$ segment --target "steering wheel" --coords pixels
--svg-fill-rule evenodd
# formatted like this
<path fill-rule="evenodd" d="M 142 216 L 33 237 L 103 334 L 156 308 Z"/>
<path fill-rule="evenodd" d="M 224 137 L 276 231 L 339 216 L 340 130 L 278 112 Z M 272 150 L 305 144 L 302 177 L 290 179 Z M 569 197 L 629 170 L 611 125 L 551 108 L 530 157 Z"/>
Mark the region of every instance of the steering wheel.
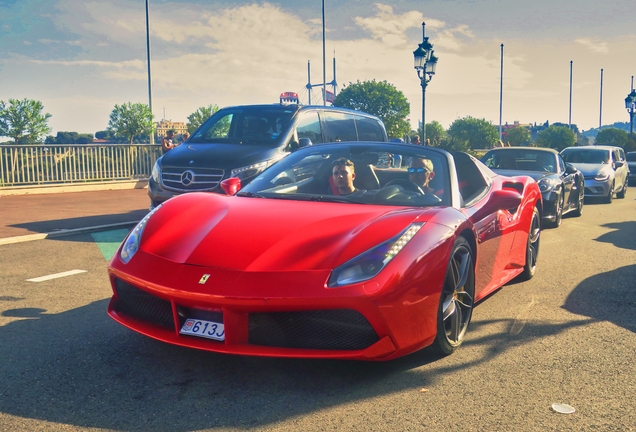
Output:
<path fill-rule="evenodd" d="M 395 179 L 386 183 L 384 186 L 385 187 L 392 185 L 400 186 L 404 188 L 405 190 L 417 193 L 423 195 L 426 193 L 418 185 L 408 180 L 404 179 Z"/>

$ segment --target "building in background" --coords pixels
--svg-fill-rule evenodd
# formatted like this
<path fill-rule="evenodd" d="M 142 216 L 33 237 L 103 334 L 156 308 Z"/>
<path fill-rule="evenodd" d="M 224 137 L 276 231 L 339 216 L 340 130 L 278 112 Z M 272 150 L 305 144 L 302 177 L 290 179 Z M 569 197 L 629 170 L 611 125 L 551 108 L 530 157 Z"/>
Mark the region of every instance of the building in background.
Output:
<path fill-rule="evenodd" d="M 175 135 L 180 135 L 187 132 L 187 127 L 185 122 L 174 122 L 171 120 L 164 119 L 159 122 L 156 122 L 156 135 L 161 138 L 165 137 L 169 130 L 174 130 Z"/>

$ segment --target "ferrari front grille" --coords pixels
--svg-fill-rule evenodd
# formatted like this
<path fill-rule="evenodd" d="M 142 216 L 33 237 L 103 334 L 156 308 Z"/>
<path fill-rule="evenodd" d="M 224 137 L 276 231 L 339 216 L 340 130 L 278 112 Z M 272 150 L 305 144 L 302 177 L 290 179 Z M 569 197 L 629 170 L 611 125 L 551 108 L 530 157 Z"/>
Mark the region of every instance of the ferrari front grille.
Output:
<path fill-rule="evenodd" d="M 364 316 L 356 310 L 338 309 L 336 310 L 322 310 L 293 312 L 253 313 L 249 315 L 249 343 L 255 345 L 288 348 L 328 350 L 358 350 L 367 348 L 379 340 L 378 335 Z"/>
<path fill-rule="evenodd" d="M 150 324 L 171 330 L 175 330 L 171 303 L 146 292 L 120 279 L 115 279 L 115 287 L 117 298 L 114 308 L 116 312 L 125 316 Z"/>

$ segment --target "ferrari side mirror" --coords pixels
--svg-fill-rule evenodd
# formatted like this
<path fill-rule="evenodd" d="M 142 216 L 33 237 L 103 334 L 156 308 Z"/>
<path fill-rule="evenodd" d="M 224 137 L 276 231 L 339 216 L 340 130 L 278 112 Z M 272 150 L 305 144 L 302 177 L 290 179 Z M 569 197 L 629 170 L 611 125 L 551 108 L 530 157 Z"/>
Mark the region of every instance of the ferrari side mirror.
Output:
<path fill-rule="evenodd" d="M 221 187 L 226 195 L 234 196 L 241 188 L 241 180 L 235 177 L 231 177 L 221 181 Z"/>

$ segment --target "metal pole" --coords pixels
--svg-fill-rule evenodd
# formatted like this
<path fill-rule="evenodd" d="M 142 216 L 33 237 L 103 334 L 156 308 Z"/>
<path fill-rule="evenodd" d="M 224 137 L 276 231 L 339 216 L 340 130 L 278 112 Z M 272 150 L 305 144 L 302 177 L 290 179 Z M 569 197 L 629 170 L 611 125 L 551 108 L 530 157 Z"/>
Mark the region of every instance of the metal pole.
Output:
<path fill-rule="evenodd" d="M 147 55 L 148 80 L 149 107 L 151 114 L 152 112 L 152 97 L 151 74 L 151 60 L 150 47 L 149 24 L 149 0 L 146 0 L 145 4 L 146 10 L 146 17 Z M 154 144 L 154 131 L 151 130 L 150 137 L 150 144 Z"/>
<path fill-rule="evenodd" d="M 312 88 L 310 74 L 310 62 L 308 59 L 308 82 L 307 86 L 308 92 L 308 105 L 311 105 L 311 90 Z"/>
<path fill-rule="evenodd" d="M 425 93 L 427 84 L 426 79 L 426 62 L 424 68 L 422 72 L 421 82 L 422 90 L 422 134 L 421 145 L 424 146 L 426 145 L 426 134 L 425 111 Z M 425 40 L 425 22 L 422 22 L 422 37 L 423 43 Z"/>
<path fill-rule="evenodd" d="M 571 130 L 572 118 L 572 77 L 573 65 L 573 61 L 570 61 L 570 87 L 569 106 L 569 127 Z"/>
<path fill-rule="evenodd" d="M 325 39 L 325 11 L 324 0 L 322 0 L 322 35 L 323 57 L 323 93 L 322 91 L 323 97 L 323 105 L 326 106 L 326 62 Z"/>
<path fill-rule="evenodd" d="M 334 99 L 337 95 L 337 90 L 336 71 L 336 64 L 335 51 L 334 49 L 333 68 L 333 87 Z"/>
<path fill-rule="evenodd" d="M 603 69 L 601 69 L 600 72 L 600 105 L 599 124 L 599 129 L 601 128 L 602 124 L 602 117 L 603 97 Z"/>
<path fill-rule="evenodd" d="M 503 83 L 503 63 L 504 49 L 504 45 L 502 42 L 501 47 L 501 51 L 500 58 L 501 56 L 500 77 L 500 106 L 499 127 L 499 139 L 501 142 L 502 138 L 502 105 Z"/>

